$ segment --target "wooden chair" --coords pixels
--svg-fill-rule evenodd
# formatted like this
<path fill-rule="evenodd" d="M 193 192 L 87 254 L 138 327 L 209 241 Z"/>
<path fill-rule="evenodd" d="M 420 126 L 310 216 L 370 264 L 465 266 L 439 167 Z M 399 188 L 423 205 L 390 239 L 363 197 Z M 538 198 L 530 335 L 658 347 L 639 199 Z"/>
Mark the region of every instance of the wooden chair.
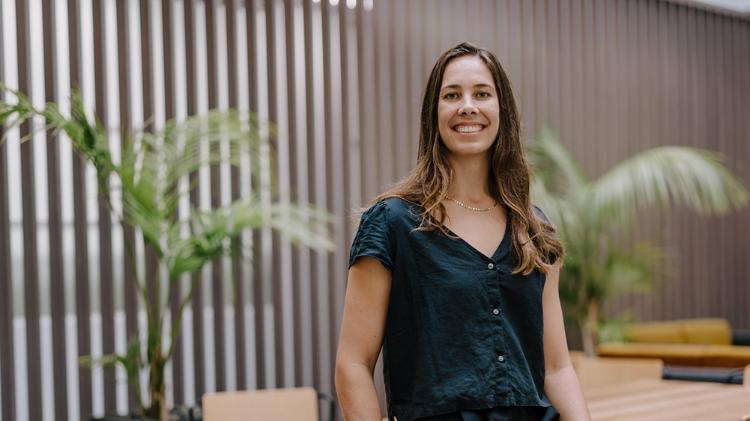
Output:
<path fill-rule="evenodd" d="M 663 361 L 656 359 L 603 358 L 581 356 L 581 354 L 571 358 L 582 388 L 584 391 L 607 385 L 646 378 L 651 379 L 662 379 Z"/>
<path fill-rule="evenodd" d="M 203 420 L 208 421 L 286 421 L 290 420 L 301 421 L 319 421 L 319 396 L 314 388 L 295 388 L 291 389 L 262 390 L 210 393 L 205 394 L 202 399 L 203 409 Z"/>

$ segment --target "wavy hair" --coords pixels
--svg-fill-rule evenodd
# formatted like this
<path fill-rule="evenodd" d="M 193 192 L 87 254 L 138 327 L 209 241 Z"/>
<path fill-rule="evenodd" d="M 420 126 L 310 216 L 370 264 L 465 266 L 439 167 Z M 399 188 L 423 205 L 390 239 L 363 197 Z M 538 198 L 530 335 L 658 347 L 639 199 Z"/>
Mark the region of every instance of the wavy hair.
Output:
<path fill-rule="evenodd" d="M 498 134 L 491 148 L 488 181 L 490 194 L 496 201 L 504 206 L 511 229 L 513 254 L 517 257 L 518 265 L 513 269 L 514 273 L 528 274 L 538 267 L 545 274 L 557 258 L 561 258 L 564 252 L 562 245 L 555 235 L 553 226 L 536 215 L 530 202 L 530 172 L 521 146 L 519 116 L 509 79 L 496 57 L 486 49 L 464 42 L 448 50 L 439 57 L 432 70 L 425 89 L 422 105 L 417 164 L 406 177 L 385 192 L 373 199 L 373 203 L 392 197 L 397 197 L 420 205 L 423 209 L 421 226 L 416 229 L 429 231 L 438 230 L 450 236 L 443 223 L 447 214 L 442 202 L 446 197 L 454 175 L 447 157 L 447 149 L 439 135 L 437 108 L 441 84 L 446 67 L 454 59 L 465 56 L 477 56 L 486 64 L 493 78 L 500 107 L 500 118 Z"/>

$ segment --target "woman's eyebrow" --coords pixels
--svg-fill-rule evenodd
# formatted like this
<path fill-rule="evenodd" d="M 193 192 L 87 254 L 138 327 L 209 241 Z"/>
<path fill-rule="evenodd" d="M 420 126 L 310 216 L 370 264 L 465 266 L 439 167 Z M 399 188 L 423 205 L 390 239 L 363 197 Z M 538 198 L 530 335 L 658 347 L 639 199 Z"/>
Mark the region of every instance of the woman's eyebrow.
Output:
<path fill-rule="evenodd" d="M 462 88 L 461 85 L 457 84 L 450 84 L 452 85 L 447 85 L 442 87 L 441 90 L 450 89 L 458 89 Z M 474 85 L 474 88 L 492 88 L 492 85 L 485 83 L 482 83 Z"/>

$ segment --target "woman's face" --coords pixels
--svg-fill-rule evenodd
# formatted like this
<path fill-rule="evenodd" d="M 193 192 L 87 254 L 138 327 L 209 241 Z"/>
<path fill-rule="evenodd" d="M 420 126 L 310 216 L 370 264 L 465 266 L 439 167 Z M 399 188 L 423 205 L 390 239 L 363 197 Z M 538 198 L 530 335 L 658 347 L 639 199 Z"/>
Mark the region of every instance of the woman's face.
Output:
<path fill-rule="evenodd" d="M 453 60 L 446 66 L 442 81 L 438 104 L 438 129 L 443 142 L 452 156 L 456 157 L 486 154 L 496 137 L 499 129 L 499 102 L 493 77 L 485 63 L 478 56 L 463 56 Z"/>

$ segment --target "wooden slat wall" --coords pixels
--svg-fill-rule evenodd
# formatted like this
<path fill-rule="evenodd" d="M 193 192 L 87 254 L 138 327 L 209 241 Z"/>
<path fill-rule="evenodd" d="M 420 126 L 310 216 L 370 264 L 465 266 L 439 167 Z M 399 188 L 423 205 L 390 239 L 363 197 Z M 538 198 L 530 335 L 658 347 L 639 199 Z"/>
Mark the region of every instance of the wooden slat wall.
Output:
<path fill-rule="evenodd" d="M 14 363 L 14 347 L 15 341 L 13 331 L 13 305 L 10 236 L 10 218 L 8 206 L 2 205 L 0 209 L 0 298 L 1 302 L 0 319 L 0 344 L 0 394 L 1 392 L 0 415 L 10 419 L 16 419 L 16 403 Z M 9 186 L 5 180 L 9 179 L 8 142 L 2 142 L 0 146 L 0 180 L 0 203 L 4 204 L 8 203 L 9 195 Z M 4 31 L 0 31 L 0 56 L 5 57 L 7 49 L 5 45 L 6 36 Z M 7 80 L 5 66 L 0 66 L 0 80 Z M 7 12 L 4 7 L 0 7 L 0 22 L 4 22 Z M 4 127 L 0 126 L 0 137 L 7 135 Z"/>
<path fill-rule="evenodd" d="M 743 164 L 750 152 L 750 19 L 658 0 L 376 0 L 158 0 L 0 0 L 0 79 L 31 94 L 35 101 L 64 100 L 71 88 L 82 88 L 87 105 L 114 133 L 112 147 L 123 147 L 117 128 L 161 127 L 167 118 L 184 118 L 217 106 L 250 109 L 275 122 L 279 131 L 268 150 L 273 164 L 251 178 L 248 168 L 226 170 L 218 167 L 189 178 L 198 188 L 189 196 L 189 206 L 206 209 L 257 190 L 273 176 L 282 200 L 309 201 L 337 215 L 333 238 L 339 249 L 330 255 L 295 247 L 268 230 L 249 234 L 228 246 L 252 255 L 252 265 L 239 258 L 217 259 L 206 271 L 187 278 L 169 299 L 172 312 L 189 282 L 203 283 L 191 304 L 171 369 L 169 398 L 176 403 L 196 404 L 205 391 L 307 385 L 333 394 L 333 368 L 345 288 L 348 247 L 357 224 L 352 212 L 408 172 L 415 161 L 422 88 L 438 54 L 465 39 L 493 49 L 509 73 L 521 109 L 524 136 L 533 136 L 545 126 L 557 131 L 592 178 L 639 150 L 662 144 L 686 144 L 720 151 L 744 183 L 750 186 L 750 168 Z M 33 142 L 17 143 L 31 126 L 9 132 L 8 141 L 0 146 L 0 356 L 2 419 L 80 419 L 107 411 L 127 412 L 136 399 L 116 382 L 122 371 L 92 371 L 71 365 L 77 356 L 122 351 L 127 338 L 140 330 L 144 304 L 136 302 L 134 276 L 157 272 L 153 251 L 135 247 L 136 267 L 132 267 L 122 241 L 139 233 L 112 220 L 103 202 L 94 200 L 91 169 L 76 156 L 60 152 L 65 141 L 39 134 Z M 640 320 L 722 315 L 736 328 L 750 328 L 747 244 L 742 234 L 750 231 L 750 213 L 746 210 L 723 217 L 702 218 L 683 210 L 642 214 L 632 239 L 652 239 L 668 247 L 672 269 L 651 296 L 622 297 L 608 306 L 612 315 L 631 308 Z M 46 360 L 53 370 L 40 370 Z M 61 211 L 72 209 L 68 220 Z"/>

